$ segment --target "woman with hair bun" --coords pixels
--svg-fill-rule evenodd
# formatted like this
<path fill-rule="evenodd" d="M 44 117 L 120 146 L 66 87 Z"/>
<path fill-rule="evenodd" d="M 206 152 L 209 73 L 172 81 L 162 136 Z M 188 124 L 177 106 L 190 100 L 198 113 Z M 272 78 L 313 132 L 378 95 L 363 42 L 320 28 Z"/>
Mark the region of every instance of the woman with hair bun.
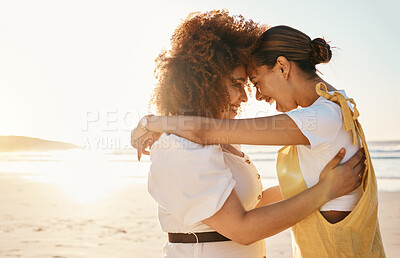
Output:
<path fill-rule="evenodd" d="M 366 156 L 366 169 L 364 175 L 358 175 L 362 181 L 362 186 L 343 196 L 333 199 L 322 205 L 315 211 L 305 216 L 303 220 L 292 227 L 294 257 L 385 257 L 377 217 L 377 189 L 375 176 L 364 135 L 360 124 L 357 119 L 359 114 L 353 99 L 347 97 L 345 91 L 336 89 L 317 74 L 316 65 L 329 62 L 332 56 L 332 52 L 328 43 L 322 38 L 312 39 L 302 32 L 287 26 L 277 26 L 268 29 L 257 39 L 247 64 L 247 74 L 257 91 L 256 96 L 259 101 L 276 102 L 276 109 L 284 114 L 272 116 L 248 119 L 219 119 L 215 117 L 165 115 L 144 117 L 137 128 L 132 133 L 132 141 L 140 153 L 150 144 L 148 140 L 151 132 L 174 134 L 200 144 L 239 144 L 262 145 L 286 145 L 278 151 L 277 168 L 280 187 L 268 190 L 268 195 L 282 196 L 289 201 L 310 190 L 321 182 L 321 171 L 343 146 L 347 150 L 343 161 L 347 161 L 362 146 Z M 235 214 L 235 194 L 230 194 L 221 210 L 203 222 L 218 232 L 226 233 L 222 221 L 227 214 Z M 272 225 L 260 223 L 260 227 Z M 288 213 L 280 218 L 285 220 Z M 255 236 L 258 231 L 253 228 Z M 261 201 L 258 206 L 265 204 Z"/>

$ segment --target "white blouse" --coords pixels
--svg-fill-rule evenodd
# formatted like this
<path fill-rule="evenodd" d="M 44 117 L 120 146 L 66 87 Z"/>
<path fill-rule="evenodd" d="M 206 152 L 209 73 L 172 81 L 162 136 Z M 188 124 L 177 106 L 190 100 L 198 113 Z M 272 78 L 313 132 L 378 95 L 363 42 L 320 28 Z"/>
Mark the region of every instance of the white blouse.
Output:
<path fill-rule="evenodd" d="M 216 213 L 223 205 L 234 187 L 246 211 L 255 208 L 262 196 L 262 186 L 259 174 L 247 155 L 240 157 L 231 153 L 222 151 L 220 145 L 200 145 L 175 135 L 163 134 L 159 140 L 152 145 L 151 152 L 151 165 L 148 178 L 148 191 L 158 204 L 159 220 L 163 231 L 173 233 L 187 233 L 216 231 L 201 222 Z M 251 257 L 265 257 L 265 242 L 262 240 L 247 246 L 243 246 L 232 241 L 193 244 L 167 243 L 164 247 L 164 257 L 217 257 L 221 258 L 226 257 L 234 258 Z"/>

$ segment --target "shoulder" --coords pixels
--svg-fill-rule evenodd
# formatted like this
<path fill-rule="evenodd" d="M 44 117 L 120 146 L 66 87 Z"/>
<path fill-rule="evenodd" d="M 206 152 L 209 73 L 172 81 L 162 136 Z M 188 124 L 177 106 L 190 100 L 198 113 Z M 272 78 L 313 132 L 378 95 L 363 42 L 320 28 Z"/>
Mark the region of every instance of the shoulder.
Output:
<path fill-rule="evenodd" d="M 159 140 L 154 143 L 151 148 L 151 158 L 155 158 L 160 152 L 164 155 L 172 154 L 175 155 L 185 155 L 189 156 L 198 155 L 203 155 L 197 157 L 201 158 L 202 156 L 206 156 L 218 154 L 222 154 L 222 148 L 218 145 L 202 145 L 173 134 L 169 134 L 163 133 Z"/>
<path fill-rule="evenodd" d="M 324 98 L 320 97 L 311 106 L 303 108 L 296 109 L 286 113 L 299 127 L 301 129 L 305 127 L 310 128 L 313 130 L 319 127 L 323 128 L 332 127 L 337 127 L 341 126 L 342 122 L 342 115 L 341 111 L 340 106 Z"/>
<path fill-rule="evenodd" d="M 322 144 L 328 144 L 334 140 L 337 135 L 339 131 L 343 126 L 342 115 L 340 106 L 335 103 L 328 100 L 320 96 L 311 106 L 294 110 L 286 113 L 296 124 L 302 133 L 307 137 L 310 142 L 312 148 L 316 147 Z"/>
<path fill-rule="evenodd" d="M 195 174 L 200 174 L 212 170 L 224 170 L 226 167 L 221 147 L 218 145 L 201 145 L 188 140 L 173 134 L 163 134 L 158 141 L 154 143 L 151 149 L 150 159 L 152 164 L 149 170 L 153 173 L 160 173 L 164 175 L 164 171 L 167 170 L 169 175 L 176 174 L 180 174 L 180 176 L 192 176 Z"/>
<path fill-rule="evenodd" d="M 315 105 L 312 105 L 311 108 L 312 108 L 316 111 L 317 115 L 320 119 L 329 118 L 331 122 L 341 123 L 342 121 L 342 114 L 341 109 L 339 105 L 333 102 L 322 97 L 321 97 L 316 101 Z"/>
<path fill-rule="evenodd" d="M 314 106 L 326 112 L 330 112 L 331 115 L 335 115 L 341 118 L 342 118 L 342 113 L 340 105 L 327 99 L 323 97 L 321 97 L 311 106 Z M 345 91 L 343 90 L 337 90 L 335 91 L 330 91 L 329 93 L 333 95 L 337 94 L 339 95 L 343 95 L 347 100 L 348 98 L 348 96 L 347 96 Z M 349 102 L 348 104 L 351 110 L 353 110 L 353 108 Z"/>
<path fill-rule="evenodd" d="M 333 102 L 322 97 L 319 97 L 313 104 L 307 107 L 296 109 L 286 113 L 289 114 L 301 115 L 316 116 L 322 116 L 320 117 L 332 116 L 334 116 L 330 118 L 341 117 L 341 111 L 340 106 Z"/>

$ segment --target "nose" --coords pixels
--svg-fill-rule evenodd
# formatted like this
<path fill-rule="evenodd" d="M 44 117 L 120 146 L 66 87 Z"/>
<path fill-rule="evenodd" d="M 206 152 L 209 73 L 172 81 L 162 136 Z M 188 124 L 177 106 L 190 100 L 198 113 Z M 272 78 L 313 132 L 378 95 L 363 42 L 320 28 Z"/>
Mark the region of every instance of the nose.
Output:
<path fill-rule="evenodd" d="M 242 102 L 246 102 L 248 101 L 248 97 L 246 92 L 244 88 L 241 90 L 240 99 Z"/>
<path fill-rule="evenodd" d="M 259 102 L 260 101 L 263 99 L 263 95 L 257 90 L 256 94 L 256 98 Z"/>

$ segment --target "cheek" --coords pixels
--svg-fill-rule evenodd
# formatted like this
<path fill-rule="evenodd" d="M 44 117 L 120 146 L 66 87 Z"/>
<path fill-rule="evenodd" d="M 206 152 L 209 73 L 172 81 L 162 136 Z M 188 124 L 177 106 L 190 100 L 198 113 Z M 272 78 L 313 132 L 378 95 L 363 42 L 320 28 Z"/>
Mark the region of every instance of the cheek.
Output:
<path fill-rule="evenodd" d="M 264 82 L 260 84 L 258 88 L 258 91 L 263 95 L 269 96 L 271 93 L 270 84 L 266 82 Z"/>
<path fill-rule="evenodd" d="M 279 81 L 277 80 L 273 77 L 266 79 L 264 79 L 260 86 L 260 90 L 261 94 L 266 95 L 271 97 L 276 98 L 276 95 L 279 95 L 279 89 L 281 88 L 279 85 Z"/>
<path fill-rule="evenodd" d="M 232 104 L 236 102 L 239 98 L 240 96 L 240 92 L 239 90 L 235 88 L 230 88 L 232 89 L 229 89 L 230 102 Z"/>

